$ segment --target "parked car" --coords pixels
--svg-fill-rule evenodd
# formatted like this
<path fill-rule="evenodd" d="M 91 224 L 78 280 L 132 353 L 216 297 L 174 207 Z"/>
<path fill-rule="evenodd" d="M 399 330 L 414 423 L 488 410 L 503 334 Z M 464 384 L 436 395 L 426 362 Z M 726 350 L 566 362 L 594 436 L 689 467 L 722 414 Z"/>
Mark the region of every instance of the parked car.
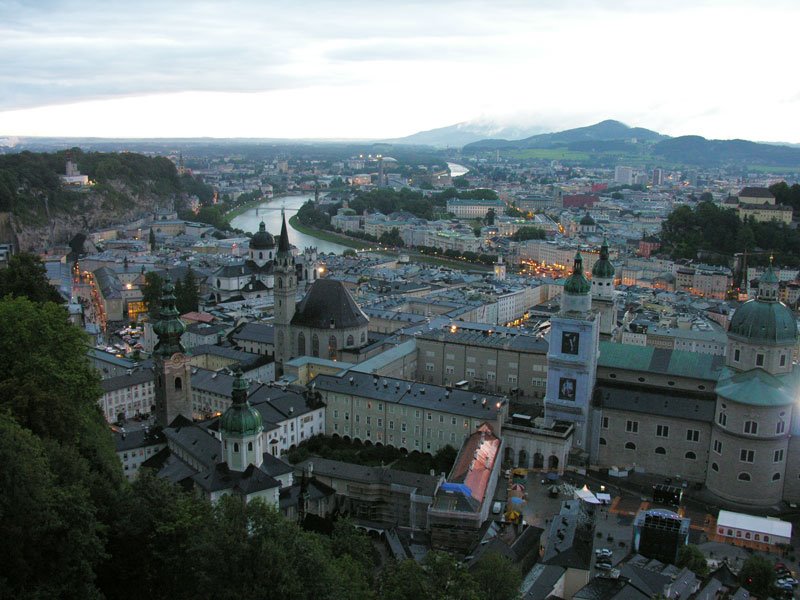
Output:
<path fill-rule="evenodd" d="M 600 549 L 595 549 L 595 556 L 599 559 L 603 557 L 609 558 L 613 555 L 613 551 L 611 549 L 605 548 L 598 548 Z"/>
<path fill-rule="evenodd" d="M 492 513 L 496 515 L 500 514 L 502 511 L 502 503 L 499 501 L 497 501 L 493 503 L 492 509 Z"/>
<path fill-rule="evenodd" d="M 783 583 L 791 585 L 792 587 L 796 587 L 798 584 L 798 580 L 792 577 L 782 577 L 778 579 L 776 583 L 780 584 Z"/>
<path fill-rule="evenodd" d="M 608 562 L 596 562 L 595 567 L 599 570 L 607 571 L 613 569 L 612 563 Z"/>

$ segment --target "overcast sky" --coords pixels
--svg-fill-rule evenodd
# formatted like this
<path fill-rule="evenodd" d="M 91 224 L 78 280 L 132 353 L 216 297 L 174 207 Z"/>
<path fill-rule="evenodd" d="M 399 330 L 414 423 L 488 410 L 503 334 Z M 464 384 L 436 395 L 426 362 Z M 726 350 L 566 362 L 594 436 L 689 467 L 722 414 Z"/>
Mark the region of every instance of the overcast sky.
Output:
<path fill-rule="evenodd" d="M 797 27 L 800 20 L 800 1 L 606 0 L 539 0 L 464 2 L 383 0 L 186 2 L 137 0 L 116 1 L 0 0 L 0 135 L 139 137 L 296 137 L 371 138 L 402 136 L 422 130 L 478 119 L 521 122 L 552 131 L 612 118 L 672 135 L 697 134 L 712 137 L 800 142 L 800 80 L 797 76 Z"/>

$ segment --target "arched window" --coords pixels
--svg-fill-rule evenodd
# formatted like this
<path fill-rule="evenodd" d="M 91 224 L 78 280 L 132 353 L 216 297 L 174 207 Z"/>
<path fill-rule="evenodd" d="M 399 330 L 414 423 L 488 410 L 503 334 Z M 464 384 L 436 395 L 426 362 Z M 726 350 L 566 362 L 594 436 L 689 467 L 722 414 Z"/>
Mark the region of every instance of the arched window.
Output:
<path fill-rule="evenodd" d="M 360 338 L 360 340 L 362 344 L 365 343 L 366 339 L 366 334 L 363 332 L 362 331 Z"/>
<path fill-rule="evenodd" d="M 687 451 L 685 455 L 685 458 L 691 460 L 696 460 L 696 456 L 695 452 L 691 451 Z"/>
<path fill-rule="evenodd" d="M 182 390 L 182 378 L 177 376 L 174 382 L 174 386 L 176 391 Z"/>
<path fill-rule="evenodd" d="M 354 339 L 352 335 L 349 335 L 347 338 L 346 343 L 346 347 L 352 347 L 354 344 Z"/>
<path fill-rule="evenodd" d="M 599 445 L 607 445 L 606 439 L 602 437 L 600 438 L 599 439 Z"/>
<path fill-rule="evenodd" d="M 222 280 L 218 279 L 217 278 L 216 283 L 217 288 L 220 288 L 221 286 L 221 281 Z"/>
<path fill-rule="evenodd" d="M 319 357 L 319 339 L 316 333 L 312 334 L 311 349 L 311 354 L 315 357 Z"/>
<path fill-rule="evenodd" d="M 718 472 L 719 470 L 718 464 L 714 462 L 715 463 L 712 463 L 711 467 L 713 471 Z"/>
<path fill-rule="evenodd" d="M 259 259 L 263 259 L 263 252 L 259 251 Z"/>
<path fill-rule="evenodd" d="M 301 331 L 298 335 L 298 342 L 297 340 L 298 348 L 298 356 L 304 356 L 306 352 L 305 337 L 304 333 Z"/>
<path fill-rule="evenodd" d="M 738 480 L 743 481 L 751 481 L 751 477 L 749 473 L 745 472 L 741 472 L 738 476 Z"/>
<path fill-rule="evenodd" d="M 283 281 L 282 277 L 279 277 L 278 280 L 278 288 L 281 289 L 282 289 L 283 285 Z"/>
<path fill-rule="evenodd" d="M 656 447 L 655 449 L 655 453 L 658 454 L 662 455 L 666 455 L 666 449 L 663 447 Z"/>
<path fill-rule="evenodd" d="M 234 443 L 234 452 L 237 453 L 239 452 L 239 447 L 238 443 Z"/>
<path fill-rule="evenodd" d="M 632 450 L 636 450 L 636 445 L 632 442 L 627 442 L 625 445 L 625 449 Z"/>
<path fill-rule="evenodd" d="M 252 441 L 250 442 L 248 442 L 248 451 L 252 452 L 253 450 L 253 445 Z"/>
<path fill-rule="evenodd" d="M 335 335 L 331 335 L 329 338 L 328 349 L 329 360 L 337 360 L 337 341 Z"/>
<path fill-rule="evenodd" d="M 781 479 L 781 475 L 779 472 L 775 472 L 772 477 L 772 481 L 777 481 Z"/>

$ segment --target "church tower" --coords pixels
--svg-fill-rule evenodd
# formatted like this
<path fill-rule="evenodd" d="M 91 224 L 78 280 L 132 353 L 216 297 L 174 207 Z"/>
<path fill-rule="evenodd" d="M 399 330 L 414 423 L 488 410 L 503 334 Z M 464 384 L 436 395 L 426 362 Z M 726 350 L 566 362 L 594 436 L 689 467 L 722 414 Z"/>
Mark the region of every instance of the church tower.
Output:
<path fill-rule="evenodd" d="M 172 282 L 168 279 L 162 288 L 161 307 L 158 319 L 152 327 L 158 338 L 153 354 L 155 373 L 155 408 L 157 423 L 163 427 L 169 426 L 175 418 L 180 415 L 192 421 L 191 378 L 191 363 L 181 342 L 181 337 L 187 328 L 179 317 Z"/>
<path fill-rule="evenodd" d="M 232 390 L 232 404 L 223 414 L 220 419 L 220 432 L 222 439 L 222 454 L 230 470 L 242 472 L 251 464 L 257 467 L 262 466 L 264 449 L 263 444 L 263 426 L 261 414 L 251 406 L 247 398 L 249 386 L 248 382 L 244 379 L 241 369 L 236 369 Z"/>
<path fill-rule="evenodd" d="M 594 389 L 599 349 L 599 339 L 600 325 L 598 316 L 591 309 L 591 286 L 584 274 L 582 257 L 579 252 L 575 257 L 573 271 L 565 282 L 559 315 L 551 317 L 550 337 L 547 359 L 548 372 L 545 402 L 545 419 L 548 424 L 558 420 L 574 423 L 573 445 L 580 450 L 588 452 L 590 402 Z"/>
<path fill-rule="evenodd" d="M 285 216 L 284 214 L 274 267 L 274 316 L 275 338 L 275 360 L 276 378 L 283 375 L 283 364 L 294 356 L 291 329 L 290 325 L 295 312 L 296 304 L 297 276 L 294 257 L 289 242 Z"/>
<path fill-rule="evenodd" d="M 604 238 L 600 251 L 600 258 L 595 264 L 592 270 L 591 292 L 592 292 L 591 300 L 592 308 L 600 315 L 600 334 L 603 339 L 608 339 L 612 337 L 617 325 L 617 314 L 618 308 L 615 295 L 615 268 L 609 258 L 609 248 L 607 242 Z"/>

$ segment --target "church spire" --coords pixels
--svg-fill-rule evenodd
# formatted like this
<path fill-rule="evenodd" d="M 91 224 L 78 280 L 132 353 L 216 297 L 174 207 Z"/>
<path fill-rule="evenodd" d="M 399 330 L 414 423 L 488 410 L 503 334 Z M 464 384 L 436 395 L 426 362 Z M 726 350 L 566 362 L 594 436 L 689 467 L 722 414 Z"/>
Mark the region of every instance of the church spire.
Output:
<path fill-rule="evenodd" d="M 152 327 L 158 338 L 158 342 L 154 349 L 154 354 L 167 357 L 179 352 L 184 354 L 185 350 L 181 342 L 181 338 L 186 329 L 185 325 L 180 319 L 176 305 L 175 288 L 168 277 L 162 288 L 161 305 L 158 319 Z"/>
<path fill-rule="evenodd" d="M 285 217 L 285 213 L 282 208 L 282 225 L 279 239 L 278 248 L 278 255 L 287 255 L 291 250 L 289 242 L 288 233 Z"/>

